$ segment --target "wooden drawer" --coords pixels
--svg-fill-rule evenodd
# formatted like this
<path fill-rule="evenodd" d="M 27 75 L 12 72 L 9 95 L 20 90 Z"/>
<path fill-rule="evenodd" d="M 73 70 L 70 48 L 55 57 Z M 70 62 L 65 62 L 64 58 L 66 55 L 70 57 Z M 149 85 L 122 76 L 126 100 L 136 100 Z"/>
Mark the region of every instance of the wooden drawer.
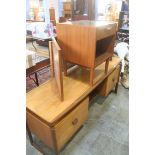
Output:
<path fill-rule="evenodd" d="M 113 35 L 115 35 L 117 26 L 116 24 L 112 24 L 110 25 L 110 24 L 104 27 L 97 27 L 96 32 L 96 40 L 99 40 L 107 37 Z"/>
<path fill-rule="evenodd" d="M 54 128 L 55 128 L 56 137 L 57 141 L 57 146 L 59 151 L 64 145 L 73 135 L 83 124 L 87 118 L 88 114 L 88 105 L 89 99 L 88 97 L 79 104 L 81 105 L 79 105 L 63 119 L 57 124 L 56 124 Z"/>
<path fill-rule="evenodd" d="M 100 95 L 105 96 L 107 96 L 109 93 L 111 91 L 118 81 L 119 77 L 120 70 L 120 66 L 118 65 L 114 71 L 108 76 L 103 84 L 103 85 L 100 91 Z"/>

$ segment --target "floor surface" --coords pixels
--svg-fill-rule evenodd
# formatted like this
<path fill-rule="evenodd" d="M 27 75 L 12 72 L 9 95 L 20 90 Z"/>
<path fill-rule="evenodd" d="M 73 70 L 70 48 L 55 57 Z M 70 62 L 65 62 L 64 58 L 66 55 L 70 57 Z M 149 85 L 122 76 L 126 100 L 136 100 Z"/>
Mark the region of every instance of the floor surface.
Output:
<path fill-rule="evenodd" d="M 85 124 L 79 131 L 65 147 L 62 151 L 60 155 L 129 155 L 129 90 L 119 85 L 117 94 L 113 93 L 113 92 L 109 94 L 110 95 L 106 98 L 99 96 L 96 97 L 90 104 L 89 112 L 89 116 L 87 121 Z M 28 137 L 27 138 L 26 142 L 27 148 L 27 155 L 43 155 L 33 147 L 30 145 Z M 48 155 L 54 155 L 53 151 L 46 147 L 42 142 L 35 138 L 36 143 L 41 147 L 43 148 L 44 152 Z"/>

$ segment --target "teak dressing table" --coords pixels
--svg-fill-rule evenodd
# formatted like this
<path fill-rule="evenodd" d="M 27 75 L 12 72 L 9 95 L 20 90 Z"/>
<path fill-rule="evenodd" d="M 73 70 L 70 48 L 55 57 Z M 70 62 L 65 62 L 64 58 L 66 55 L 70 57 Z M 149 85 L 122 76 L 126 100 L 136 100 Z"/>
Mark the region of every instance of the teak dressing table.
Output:
<path fill-rule="evenodd" d="M 105 70 L 106 73 L 108 69 L 109 59 L 112 58 L 114 48 L 115 36 L 117 28 L 117 24 L 114 22 L 102 21 L 80 20 L 81 21 L 76 21 L 60 23 L 57 23 L 56 27 L 57 31 L 57 36 L 59 43 L 59 44 L 62 49 L 62 54 L 64 62 L 64 72 L 66 76 L 67 74 L 67 62 L 68 62 L 79 65 L 85 67 L 90 70 L 90 78 L 89 83 L 92 87 L 93 83 L 94 75 L 94 71 L 95 67 L 96 67 L 105 61 L 106 61 Z"/>
<path fill-rule="evenodd" d="M 59 155 L 60 152 L 65 145 L 84 123 L 87 119 L 88 115 L 88 109 L 89 99 L 90 95 L 93 90 L 97 89 L 100 95 L 107 96 L 110 91 L 115 87 L 115 91 L 117 91 L 118 82 L 120 70 L 120 59 L 117 57 L 113 57 L 109 64 L 108 70 L 106 74 L 105 69 L 105 62 L 100 64 L 94 69 L 94 73 L 93 86 L 89 86 L 89 70 L 84 68 L 78 67 L 74 69 L 69 70 L 68 73 L 69 76 L 63 76 L 63 85 L 64 99 L 62 102 L 60 99 L 56 87 L 56 82 L 53 77 L 48 81 L 36 88 L 27 93 L 26 97 L 27 99 L 26 108 L 27 130 L 31 144 L 35 147 L 31 133 L 35 135 L 43 142 L 52 149 L 54 150 L 57 155 Z"/>

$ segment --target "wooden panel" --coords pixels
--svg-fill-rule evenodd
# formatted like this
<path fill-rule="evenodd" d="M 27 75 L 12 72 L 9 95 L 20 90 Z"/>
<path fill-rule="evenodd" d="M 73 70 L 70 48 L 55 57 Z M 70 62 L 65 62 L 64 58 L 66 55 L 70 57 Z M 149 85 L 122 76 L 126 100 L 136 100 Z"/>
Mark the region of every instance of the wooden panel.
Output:
<path fill-rule="evenodd" d="M 77 25 L 57 24 L 57 35 L 59 42 L 60 40 L 60 45 L 62 49 L 63 53 L 63 57 L 66 61 L 81 65 L 86 67 L 90 67 L 93 66 L 94 62 L 95 44 L 96 37 L 95 39 L 95 28 L 93 27 L 83 26 Z"/>
<path fill-rule="evenodd" d="M 109 93 L 114 87 L 118 81 L 119 79 L 120 66 L 117 66 L 117 67 L 107 78 L 104 83 L 102 88 L 100 92 L 100 95 L 105 96 L 107 96 Z"/>
<path fill-rule="evenodd" d="M 108 70 L 108 74 L 105 74 L 105 63 L 102 64 L 96 67 L 94 71 L 94 84 L 92 88 L 89 84 L 89 70 L 88 70 L 81 68 L 77 68 L 71 72 L 68 72 L 69 76 L 63 76 L 64 90 L 64 100 L 65 101 L 61 102 L 58 96 L 54 86 L 56 81 L 52 78 L 48 81 L 36 88 L 35 88 L 27 93 L 27 104 L 26 102 L 27 109 L 31 111 L 41 118 L 45 121 L 50 123 L 53 124 L 56 120 L 60 118 L 69 110 L 75 106 L 84 98 L 94 89 L 111 73 L 120 62 L 120 59 L 117 57 L 113 57 L 109 64 Z"/>
<path fill-rule="evenodd" d="M 71 137 L 81 126 L 85 121 L 87 119 L 88 113 L 88 107 L 89 99 L 88 97 L 83 101 L 81 101 L 83 102 L 79 104 L 81 105 L 79 105 L 63 119 L 54 127 L 55 129 L 57 141 L 58 149 L 60 150 L 63 146 Z"/>
<path fill-rule="evenodd" d="M 56 25 L 57 35 L 58 42 L 62 50 L 61 53 L 62 51 L 63 60 L 65 58 L 65 54 L 64 54 L 67 50 L 68 43 L 67 40 L 67 32 L 66 25 L 62 25 L 57 23 Z"/>
<path fill-rule="evenodd" d="M 98 26 L 96 29 L 96 40 L 99 40 L 107 37 L 113 35 L 117 34 L 116 33 L 117 24 L 115 23 L 116 24 L 111 24 L 104 26 Z"/>
<path fill-rule="evenodd" d="M 50 127 L 48 126 L 37 118 L 30 113 L 28 112 L 26 112 L 26 117 L 28 126 L 31 132 L 33 133 L 47 145 L 52 148 L 54 148 L 52 134 Z"/>
<path fill-rule="evenodd" d="M 62 65 L 61 52 L 60 54 L 61 50 L 55 39 L 56 38 L 52 38 L 53 42 L 52 40 L 52 45 L 49 45 L 53 47 L 51 48 L 50 49 L 50 55 L 52 60 L 53 58 L 52 62 L 53 60 L 52 66 L 53 64 L 54 74 L 54 78 L 55 78 L 58 89 L 58 93 L 60 97 L 60 98 L 62 102 L 64 98 L 63 91 L 63 86 L 62 71 Z"/>

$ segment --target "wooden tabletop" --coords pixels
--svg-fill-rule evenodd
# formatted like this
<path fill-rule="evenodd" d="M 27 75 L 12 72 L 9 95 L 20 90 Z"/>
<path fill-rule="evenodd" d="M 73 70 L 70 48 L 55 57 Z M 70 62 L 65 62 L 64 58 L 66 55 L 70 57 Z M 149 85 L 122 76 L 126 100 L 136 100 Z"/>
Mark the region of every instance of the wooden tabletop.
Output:
<path fill-rule="evenodd" d="M 100 83 L 105 79 L 107 75 L 111 73 L 114 69 L 120 62 L 120 59 L 117 57 L 113 57 L 112 61 L 110 61 L 109 66 L 108 72 L 106 75 L 104 72 L 105 66 L 104 68 L 105 63 L 102 64 L 95 68 L 94 85 L 92 88 L 89 84 L 89 71 L 84 68 L 79 67 L 70 72 L 68 76 L 67 77 L 63 76 L 64 97 L 64 101 L 62 103 L 60 100 L 58 94 L 58 92 L 56 92 L 56 84 L 54 79 L 52 79 L 43 84 L 38 87 L 27 93 L 27 102 L 26 106 L 28 111 L 31 112 L 46 122 L 52 125 L 57 119 L 59 119 L 65 114 L 72 108 L 75 106 L 91 92 Z"/>

